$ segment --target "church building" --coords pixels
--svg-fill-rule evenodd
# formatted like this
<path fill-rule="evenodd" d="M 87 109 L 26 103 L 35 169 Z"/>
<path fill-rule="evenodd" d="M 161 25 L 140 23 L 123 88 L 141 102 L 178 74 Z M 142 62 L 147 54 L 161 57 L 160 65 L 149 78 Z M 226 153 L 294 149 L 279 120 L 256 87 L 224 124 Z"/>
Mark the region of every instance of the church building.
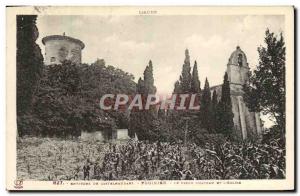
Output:
<path fill-rule="evenodd" d="M 259 113 L 255 112 L 250 112 L 248 107 L 247 107 L 243 98 L 243 85 L 248 81 L 248 77 L 249 67 L 246 56 L 239 46 L 237 46 L 235 51 L 233 51 L 228 61 L 227 66 L 227 71 L 228 77 L 230 84 L 230 89 L 232 105 L 232 109 L 234 116 L 233 120 L 234 126 L 235 135 L 239 138 L 244 140 L 248 138 L 260 138 L 262 134 L 262 125 Z M 220 99 L 222 89 L 222 85 L 219 85 L 211 87 L 211 91 L 216 90 L 218 96 Z"/>

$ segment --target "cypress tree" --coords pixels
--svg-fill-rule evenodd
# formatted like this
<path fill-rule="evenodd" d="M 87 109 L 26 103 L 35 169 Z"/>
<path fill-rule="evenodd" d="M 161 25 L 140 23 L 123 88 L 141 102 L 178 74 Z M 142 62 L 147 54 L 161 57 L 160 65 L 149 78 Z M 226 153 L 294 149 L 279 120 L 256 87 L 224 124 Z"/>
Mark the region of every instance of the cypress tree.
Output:
<path fill-rule="evenodd" d="M 140 77 L 136 86 L 136 93 L 139 94 L 144 94 L 145 91 L 144 80 L 143 81 L 141 77 Z"/>
<path fill-rule="evenodd" d="M 225 73 L 222 87 L 221 102 L 225 103 L 228 107 L 231 107 L 231 103 L 230 90 L 230 84 L 228 79 L 228 75 L 226 71 Z"/>
<path fill-rule="evenodd" d="M 144 76 L 145 90 L 145 94 L 155 94 L 156 92 L 156 87 L 154 85 L 153 68 L 152 62 L 150 59 L 149 63 L 144 72 Z"/>
<path fill-rule="evenodd" d="M 191 75 L 190 58 L 188 49 L 186 49 L 185 52 L 185 58 L 184 63 L 182 67 L 182 72 L 180 78 L 180 82 L 182 93 L 189 93 L 191 88 Z"/>
<path fill-rule="evenodd" d="M 198 93 L 196 94 L 200 93 L 201 89 L 200 88 L 200 83 L 198 73 L 197 62 L 195 61 L 192 73 L 191 88 L 191 92 L 194 93 Z"/>
<path fill-rule="evenodd" d="M 197 62 L 195 60 L 192 73 L 191 88 L 191 93 L 193 94 L 197 94 L 195 102 L 195 105 L 199 105 L 200 99 L 200 90 L 201 92 L 200 86 L 200 82 L 198 74 Z"/>
<path fill-rule="evenodd" d="M 133 108 L 130 113 L 129 122 L 129 126 L 128 133 L 129 137 L 134 138 L 137 133 L 139 129 L 140 123 L 142 118 L 141 113 L 141 111 L 140 111 L 135 108 Z M 136 94 L 143 94 L 144 90 L 144 82 L 140 77 L 136 86 Z"/>
<path fill-rule="evenodd" d="M 37 121 L 32 113 L 33 106 L 33 97 L 38 87 L 39 81 L 41 77 L 42 73 L 43 65 L 43 57 L 41 53 L 41 49 L 39 47 L 36 43 L 38 36 L 38 30 L 36 26 L 36 15 L 18 15 L 16 19 L 17 19 L 17 44 L 16 59 L 16 73 L 17 75 L 16 80 L 17 93 L 16 91 L 17 117 L 17 122 L 18 134 L 21 138 L 27 131 L 32 132 L 33 130 L 29 128 L 32 124 Z"/>
<path fill-rule="evenodd" d="M 218 103 L 216 90 L 213 91 L 212 102 L 212 128 L 215 132 L 216 131 L 215 128 L 216 130 L 217 116 L 217 107 Z"/>
<path fill-rule="evenodd" d="M 154 126 L 154 122 L 157 115 L 154 105 L 147 110 L 137 111 L 132 110 L 130 115 L 129 130 L 130 137 L 134 137 L 136 133 L 138 137 L 141 140 L 153 140 L 157 139 L 157 133 L 155 133 L 151 131 Z M 152 61 L 150 60 L 144 71 L 144 79 L 139 78 L 138 83 L 136 89 L 136 94 L 141 94 L 143 98 L 143 108 L 145 107 L 145 103 L 146 99 L 149 94 L 155 94 L 156 92 L 156 88 L 154 85 L 153 68 Z"/>
<path fill-rule="evenodd" d="M 174 88 L 173 93 L 175 94 L 179 94 L 181 91 L 181 87 L 179 81 L 177 80 L 174 85 Z"/>
<path fill-rule="evenodd" d="M 29 111 L 31 107 L 32 97 L 38 84 L 39 79 L 41 76 L 43 64 L 43 57 L 41 53 L 41 49 L 39 47 L 36 43 L 38 36 L 38 30 L 36 26 L 36 15 L 17 15 L 17 57 L 16 61 L 17 73 L 17 115 L 19 116 L 24 114 Z"/>
<path fill-rule="evenodd" d="M 204 128 L 210 132 L 212 131 L 212 122 L 211 115 L 212 117 L 211 100 L 211 94 L 208 80 L 206 77 L 205 84 L 203 92 L 201 99 L 200 112 L 200 117 L 202 125 L 203 129 Z"/>
<path fill-rule="evenodd" d="M 224 78 L 222 86 L 222 90 L 221 99 L 219 103 L 218 102 L 217 115 L 217 131 L 220 133 L 222 133 L 227 136 L 231 136 L 234 127 L 233 118 L 232 105 L 231 101 L 230 90 L 230 84 L 228 78 L 227 71 L 224 76 Z"/>

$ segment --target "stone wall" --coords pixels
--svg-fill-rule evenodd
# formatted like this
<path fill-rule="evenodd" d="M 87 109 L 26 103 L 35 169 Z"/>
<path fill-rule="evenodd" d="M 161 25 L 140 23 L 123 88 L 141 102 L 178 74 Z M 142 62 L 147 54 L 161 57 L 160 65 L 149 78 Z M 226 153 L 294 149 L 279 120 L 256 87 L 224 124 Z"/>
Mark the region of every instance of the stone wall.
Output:
<path fill-rule="evenodd" d="M 234 123 L 234 133 L 235 137 L 241 139 L 259 138 L 261 137 L 262 129 L 261 125 L 260 114 L 258 113 L 250 112 L 243 98 L 242 87 L 241 85 L 230 84 L 231 93 L 232 111 L 234 115 L 233 121 Z M 220 101 L 222 89 L 222 85 L 217 85 L 219 86 L 215 86 L 211 87 L 211 94 L 213 94 L 213 91 L 216 90 L 218 99 L 218 101 Z"/>
<path fill-rule="evenodd" d="M 231 97 L 232 103 L 232 109 L 234 116 L 234 120 L 233 118 L 235 128 L 235 132 L 236 136 L 242 139 L 251 139 L 260 138 L 261 136 L 261 131 L 262 127 L 261 126 L 260 117 L 259 113 L 251 112 L 250 112 L 248 107 L 246 105 L 242 96 L 236 96 L 232 95 Z"/>
<path fill-rule="evenodd" d="M 117 129 L 117 134 L 116 139 L 119 140 L 126 140 L 131 138 L 128 136 L 128 129 Z"/>
<path fill-rule="evenodd" d="M 87 132 L 83 131 L 81 134 L 81 140 L 86 141 L 96 141 L 113 140 L 127 140 L 131 138 L 128 135 L 128 129 L 118 129 L 116 130 L 111 131 L 111 135 L 109 136 L 104 134 L 104 131 Z"/>
<path fill-rule="evenodd" d="M 81 135 L 81 140 L 86 141 L 104 141 L 104 137 L 101 131 L 98 131 L 94 132 L 82 132 Z"/>

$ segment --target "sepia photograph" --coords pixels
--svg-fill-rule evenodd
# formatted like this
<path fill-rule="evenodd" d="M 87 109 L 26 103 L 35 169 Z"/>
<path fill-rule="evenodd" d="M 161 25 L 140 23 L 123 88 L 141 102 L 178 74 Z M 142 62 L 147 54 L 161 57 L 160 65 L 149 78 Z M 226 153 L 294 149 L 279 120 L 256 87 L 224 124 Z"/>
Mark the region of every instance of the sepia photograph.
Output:
<path fill-rule="evenodd" d="M 7 7 L 7 140 L 7 190 L 201 190 L 294 190 L 294 13 L 294 7 L 280 7 Z"/>

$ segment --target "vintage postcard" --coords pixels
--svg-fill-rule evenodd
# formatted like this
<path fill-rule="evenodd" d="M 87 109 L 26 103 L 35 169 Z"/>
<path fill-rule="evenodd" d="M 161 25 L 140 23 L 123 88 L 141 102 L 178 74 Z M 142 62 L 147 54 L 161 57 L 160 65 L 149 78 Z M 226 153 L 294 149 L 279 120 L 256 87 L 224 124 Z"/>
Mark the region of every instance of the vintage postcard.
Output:
<path fill-rule="evenodd" d="M 138 7 L 12 7 L 7 7 L 7 66 L 7 81 L 6 180 L 6 190 L 94 190 L 105 191 L 122 190 L 126 191 L 185 190 L 295 190 L 294 116 L 294 7 Z"/>

